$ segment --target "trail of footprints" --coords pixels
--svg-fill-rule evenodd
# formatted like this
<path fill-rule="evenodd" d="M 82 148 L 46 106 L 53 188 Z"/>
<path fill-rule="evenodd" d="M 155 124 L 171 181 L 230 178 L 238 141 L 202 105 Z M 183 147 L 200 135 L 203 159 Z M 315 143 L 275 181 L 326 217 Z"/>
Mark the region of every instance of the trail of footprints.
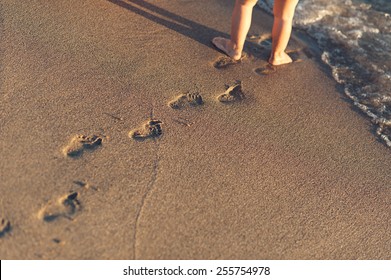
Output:
<path fill-rule="evenodd" d="M 81 156 L 86 151 L 93 151 L 103 144 L 103 137 L 95 135 L 88 136 L 80 134 L 73 137 L 70 141 L 62 150 L 63 154 L 68 157 L 75 158 Z M 127 135 L 134 140 L 143 140 L 160 137 L 163 133 L 163 121 L 152 118 L 147 120 L 137 128 L 131 130 Z M 168 106 L 175 110 L 180 110 L 189 107 L 196 107 L 204 104 L 204 100 L 199 92 L 181 94 L 168 102 Z M 245 98 L 245 94 L 243 90 L 243 86 L 241 81 L 236 81 L 231 85 L 226 86 L 226 91 L 217 96 L 217 100 L 226 104 L 240 101 Z M 253 45 L 253 52 L 257 52 L 262 49 L 270 51 L 272 44 L 270 33 L 258 36 L 256 35 L 249 36 L 248 39 Z M 222 69 L 241 62 L 243 60 L 255 54 L 249 54 L 245 51 L 241 59 L 238 61 L 233 60 L 225 55 L 218 58 L 213 64 L 215 68 Z M 298 49 L 287 52 L 294 62 L 299 62 L 306 58 L 311 58 L 311 54 L 309 50 L 303 49 Z M 285 66 L 274 66 L 267 64 L 252 71 L 259 75 L 268 75 L 277 71 L 277 69 Z M 192 123 L 187 121 L 177 120 L 177 122 L 189 127 Z"/>
<path fill-rule="evenodd" d="M 129 132 L 129 137 L 138 140 L 144 140 L 149 138 L 153 138 L 160 137 L 163 133 L 162 125 L 163 123 L 162 121 L 155 119 L 148 120 L 139 127 L 134 129 Z M 204 104 L 204 100 L 200 93 L 196 92 L 192 93 L 181 94 L 172 100 L 167 103 L 169 107 L 175 110 L 179 110 L 183 109 L 187 107 L 196 107 L 200 106 Z M 226 91 L 217 97 L 218 101 L 225 103 L 230 103 L 244 99 L 244 94 L 242 89 L 242 85 L 241 81 L 237 81 L 231 86 L 227 86 Z M 177 122 L 187 126 L 189 126 L 194 123 L 192 123 L 185 120 L 184 121 L 176 120 Z"/>
<path fill-rule="evenodd" d="M 75 182 L 80 187 L 80 191 L 72 191 L 59 197 L 53 199 L 49 201 L 37 212 L 37 217 L 48 224 L 60 219 L 66 219 L 72 221 L 82 209 L 82 204 L 80 200 L 81 193 L 85 192 L 90 189 L 90 185 L 80 181 Z M 85 151 L 93 151 L 103 144 L 103 137 L 95 135 L 88 136 L 80 134 L 72 137 L 67 145 L 62 148 L 63 155 L 70 158 L 76 158 L 82 156 Z M 151 119 L 140 125 L 141 126 L 130 131 L 128 136 L 136 140 L 144 140 L 159 137 L 163 134 L 162 126 L 163 122 L 156 119 Z M 198 92 L 179 95 L 168 103 L 169 107 L 175 110 L 179 110 L 188 107 L 196 107 L 204 104 L 204 99 Z M 232 86 L 226 86 L 226 91 L 217 96 L 217 100 L 223 103 L 230 103 L 244 99 L 241 81 L 236 81 Z M 2 225 L 0 229 L 0 237 L 10 229 L 10 223 L 2 220 Z M 189 126 L 193 123 L 183 122 L 185 124 Z"/>
<path fill-rule="evenodd" d="M 88 135 L 79 134 L 72 137 L 67 145 L 61 149 L 64 156 L 72 158 L 76 158 L 82 156 L 85 151 L 93 151 L 103 144 L 103 137 L 96 135 L 86 136 Z M 144 140 L 150 138 L 155 138 L 161 136 L 163 132 L 162 126 L 163 122 L 156 119 L 149 119 L 139 127 L 132 130 L 128 133 L 129 137 L 138 140 Z M 196 107 L 204 104 L 204 100 L 200 93 L 192 93 L 182 94 L 171 100 L 168 104 L 169 107 L 175 110 L 179 110 L 188 107 Z M 233 85 L 227 86 L 225 92 L 217 96 L 218 101 L 225 103 L 231 103 L 245 99 L 244 98 L 244 93 L 242 89 L 242 81 L 235 81 Z"/>
<path fill-rule="evenodd" d="M 53 199 L 49 201 L 38 211 L 37 216 L 39 219 L 47 223 L 50 223 L 60 219 L 66 219 L 72 221 L 82 209 L 82 204 L 80 200 L 81 193 L 85 192 L 90 188 L 89 184 L 79 181 L 75 182 L 81 189 L 78 191 L 72 191 L 59 197 Z M 75 158 L 82 156 L 84 152 L 96 150 L 103 142 L 103 137 L 95 135 L 89 136 L 81 134 L 72 137 L 67 145 L 61 149 L 64 157 Z M 140 125 L 141 126 L 130 131 L 128 136 L 136 140 L 144 140 L 161 136 L 163 132 L 162 127 L 163 122 L 156 119 L 151 119 Z M 168 103 L 168 106 L 175 110 L 182 109 L 188 107 L 194 107 L 203 105 L 204 101 L 202 97 L 199 93 L 188 93 L 179 95 Z M 227 88 L 227 90 L 217 98 L 222 102 L 232 102 L 243 97 L 241 93 L 240 98 L 238 94 L 241 83 L 236 82 L 233 86 Z M 10 223 L 3 219 L 0 229 L 0 237 L 10 230 Z"/>
<path fill-rule="evenodd" d="M 78 191 L 73 191 L 48 201 L 37 213 L 38 218 L 46 223 L 51 223 L 60 219 L 65 219 L 73 221 L 82 209 L 81 194 L 88 192 L 91 188 L 90 184 L 80 181 L 73 182 L 79 187 Z M 94 135 L 86 135 L 80 134 L 72 137 L 67 145 L 61 149 L 64 157 L 77 158 L 83 155 L 87 151 L 91 152 L 99 148 L 102 144 L 104 140 L 102 136 Z M 129 137 L 135 140 L 143 140 L 160 137 L 163 133 L 163 122 L 157 119 L 151 118 L 142 124 L 128 133 Z M 206 102 L 199 92 L 191 93 L 181 94 L 168 102 L 168 106 L 174 110 L 180 110 L 188 108 L 201 106 Z M 226 85 L 226 90 L 217 96 L 216 99 L 223 104 L 230 104 L 242 101 L 245 97 L 245 93 L 243 89 L 243 85 L 241 81 L 237 80 L 232 85 Z M 218 58 L 213 64 L 216 69 L 223 69 L 236 64 L 249 57 L 249 55 L 245 53 L 241 60 L 235 61 L 226 56 Z M 0 239 L 11 231 L 11 222 L 4 218 L 1 218 L 0 225 Z M 268 49 L 271 47 L 271 40 L 267 37 L 254 37 L 249 39 L 256 42 L 261 48 Z M 269 65 L 254 69 L 254 72 L 259 75 L 268 75 L 275 72 L 277 67 Z M 296 50 L 289 53 L 295 63 L 302 60 L 302 53 Z M 185 119 L 181 120 L 176 121 L 183 125 L 189 126 L 194 123 Z M 55 238 L 52 242 L 59 243 L 62 241 Z"/>
<path fill-rule="evenodd" d="M 80 181 L 73 182 L 79 187 L 77 191 L 73 191 L 51 200 L 44 205 L 37 213 L 38 218 L 46 223 L 51 223 L 60 219 L 74 220 L 82 209 L 82 204 L 80 199 L 81 195 L 91 190 L 89 189 L 97 190 L 87 183 Z M 82 156 L 84 152 L 97 150 L 103 144 L 103 137 L 96 135 L 86 135 L 80 134 L 72 137 L 67 145 L 61 149 L 64 156 L 72 158 L 76 158 Z M 149 119 L 138 128 L 134 129 L 129 132 L 129 137 L 138 140 L 142 140 L 159 137 L 163 134 L 162 121 L 155 119 Z M 204 99 L 198 92 L 194 93 L 181 94 L 169 102 L 168 106 L 175 110 L 179 110 L 188 107 L 196 107 L 204 104 Z M 226 85 L 226 91 L 217 96 L 217 100 L 223 103 L 233 103 L 243 100 L 245 97 L 241 81 L 236 81 L 231 85 Z M 226 56 L 219 57 L 213 64 L 216 69 L 223 69 L 239 63 L 250 56 L 246 52 L 244 55 L 239 61 L 235 61 Z M 308 50 L 304 49 L 302 50 L 295 50 L 288 52 L 294 62 L 299 62 L 307 58 L 311 58 L 313 54 Z M 267 36 L 253 36 L 248 39 L 257 43 L 260 48 L 267 49 L 271 49 L 271 39 Z M 10 221 L 4 217 L 0 217 L 0 238 L 4 237 L 12 232 L 12 226 Z M 283 66 L 273 66 L 269 64 L 253 70 L 257 75 L 268 75 L 276 72 L 278 68 Z M 193 123 L 185 119 L 176 121 L 189 127 Z M 61 239 L 55 238 L 51 241 L 60 244 Z M 260 51 L 258 49 L 253 51 Z"/>

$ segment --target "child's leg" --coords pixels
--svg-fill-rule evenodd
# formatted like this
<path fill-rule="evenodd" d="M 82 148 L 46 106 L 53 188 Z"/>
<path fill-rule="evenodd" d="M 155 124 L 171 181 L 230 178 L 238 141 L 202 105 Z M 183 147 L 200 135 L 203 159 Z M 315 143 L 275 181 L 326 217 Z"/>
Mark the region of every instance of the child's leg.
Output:
<path fill-rule="evenodd" d="M 298 0 L 275 0 L 274 5 L 273 14 L 274 12 L 274 21 L 272 33 L 272 52 L 269 61 L 272 65 L 279 65 L 289 63 L 293 60 L 284 52 L 287 46 L 289 41 L 292 29 L 292 24 L 294 13 Z"/>
<path fill-rule="evenodd" d="M 212 40 L 213 44 L 232 58 L 236 60 L 240 59 L 242 54 L 244 43 L 251 24 L 252 12 L 253 8 L 257 2 L 257 0 L 236 0 L 232 16 L 231 23 L 231 40 L 220 37 L 217 37 Z"/>
<path fill-rule="evenodd" d="M 241 53 L 242 53 L 245 40 L 251 25 L 252 15 L 253 8 L 257 2 L 257 0 L 236 0 L 235 7 L 232 15 L 231 26 L 231 41 L 233 45 L 234 49 Z"/>

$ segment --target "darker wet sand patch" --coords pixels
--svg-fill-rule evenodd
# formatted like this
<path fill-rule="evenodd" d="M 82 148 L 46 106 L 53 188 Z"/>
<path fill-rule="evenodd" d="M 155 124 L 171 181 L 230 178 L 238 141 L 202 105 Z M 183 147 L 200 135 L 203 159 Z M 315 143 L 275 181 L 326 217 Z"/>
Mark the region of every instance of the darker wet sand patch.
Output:
<path fill-rule="evenodd" d="M 305 50 L 299 49 L 295 49 L 297 50 L 293 50 L 287 51 L 287 53 L 291 58 L 293 62 L 294 63 L 301 62 L 309 58 L 310 55 L 309 50 L 303 51 Z"/>

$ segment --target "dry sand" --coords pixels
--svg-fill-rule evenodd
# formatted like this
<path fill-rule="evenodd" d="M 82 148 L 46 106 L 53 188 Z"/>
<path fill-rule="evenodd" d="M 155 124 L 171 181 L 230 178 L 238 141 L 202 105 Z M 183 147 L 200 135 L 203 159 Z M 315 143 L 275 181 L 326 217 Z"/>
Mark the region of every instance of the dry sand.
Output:
<path fill-rule="evenodd" d="M 391 258 L 390 216 L 391 210 L 390 151 L 374 137 L 370 122 L 353 108 L 329 73 L 319 62 L 319 55 L 310 43 L 292 38 L 289 48 L 303 60 L 262 75 L 262 69 L 267 63 L 268 49 L 247 43 L 249 57 L 224 69 L 216 69 L 213 64 L 223 56 L 209 42 L 215 36 L 228 36 L 233 0 L 89 0 L 27 1 L 1 0 L 1 14 L 0 179 L 0 259 L 385 259 Z M 272 18 L 256 8 L 250 33 L 256 37 L 270 34 Z M 218 101 L 218 96 L 237 80 L 241 80 L 245 99 L 226 104 Z M 201 94 L 201 100 L 188 94 Z M 158 122 L 146 124 L 151 119 Z"/>

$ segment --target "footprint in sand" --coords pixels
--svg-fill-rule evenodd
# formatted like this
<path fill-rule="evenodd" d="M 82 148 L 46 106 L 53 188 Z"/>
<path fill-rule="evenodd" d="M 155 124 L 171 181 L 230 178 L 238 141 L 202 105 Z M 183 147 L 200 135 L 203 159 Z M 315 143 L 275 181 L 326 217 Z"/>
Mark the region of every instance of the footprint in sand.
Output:
<path fill-rule="evenodd" d="M 267 38 L 267 39 L 260 40 L 258 44 L 259 44 L 262 48 L 270 50 L 271 48 L 272 50 L 272 40 L 271 38 Z"/>
<path fill-rule="evenodd" d="M 11 225 L 10 221 L 6 220 L 8 219 L 2 218 L 1 217 L 0 224 L 0 238 L 4 236 L 9 232 L 11 231 Z"/>
<path fill-rule="evenodd" d="M 81 188 L 82 191 L 91 189 L 95 191 L 98 191 L 98 187 L 97 189 L 96 187 L 89 184 L 89 183 L 82 181 L 77 180 L 73 181 L 73 183 Z"/>
<path fill-rule="evenodd" d="M 295 50 L 287 51 L 287 53 L 291 58 L 293 63 L 296 63 L 301 62 L 307 59 L 312 57 L 312 55 L 310 51 L 306 49 L 298 49 L 300 50 Z M 286 64 L 275 66 L 270 64 L 266 64 L 265 66 L 260 67 L 253 70 L 256 74 L 263 76 L 269 75 L 274 73 L 279 69 L 286 67 L 286 66 L 290 64 Z"/>
<path fill-rule="evenodd" d="M 221 102 L 224 103 L 231 103 L 237 101 L 243 100 L 245 96 L 244 95 L 242 87 L 242 83 L 241 81 L 237 81 L 231 86 L 227 86 L 227 89 L 223 94 L 219 95 L 217 99 Z"/>
<path fill-rule="evenodd" d="M 226 47 L 225 45 L 228 40 L 220 37 L 219 37 L 212 39 L 212 43 L 215 48 L 220 52 L 224 53 L 225 55 L 218 58 L 213 64 L 214 67 L 218 69 L 223 69 L 236 64 L 240 62 L 246 56 L 244 52 L 242 56 L 240 59 L 236 60 L 227 55 Z"/>
<path fill-rule="evenodd" d="M 159 137 L 163 133 L 161 125 L 162 123 L 161 121 L 152 119 L 143 124 L 144 125 L 140 128 L 135 129 L 129 132 L 129 137 L 133 138 L 137 140 L 143 140 L 148 138 L 152 138 Z"/>
<path fill-rule="evenodd" d="M 267 34 L 258 34 L 248 35 L 247 38 L 248 41 L 253 42 L 261 46 L 267 48 L 265 47 L 271 48 L 272 42 L 272 35 L 269 33 L 265 33 Z"/>
<path fill-rule="evenodd" d="M 230 66 L 237 64 L 241 62 L 241 60 L 235 60 L 227 56 L 222 56 L 224 57 L 220 57 L 214 62 L 213 66 L 218 69 L 224 69 Z"/>
<path fill-rule="evenodd" d="M 186 105 L 195 106 L 201 105 L 203 104 L 203 100 L 201 95 L 198 93 L 189 93 L 187 94 L 183 94 L 174 99 L 175 100 L 170 101 L 168 105 L 172 108 L 175 109 L 179 109 L 185 107 Z"/>
<path fill-rule="evenodd" d="M 82 208 L 81 202 L 79 200 L 80 195 L 91 190 L 99 190 L 94 186 L 93 186 L 88 183 L 83 181 L 76 180 L 72 182 L 78 186 L 78 191 L 71 190 L 68 194 L 62 196 L 54 200 L 49 201 L 47 204 L 38 211 L 38 218 L 46 222 L 52 222 L 60 218 L 65 218 L 71 220 L 73 220 L 74 217 Z"/>
<path fill-rule="evenodd" d="M 268 64 L 264 66 L 259 68 L 254 69 L 254 72 L 257 74 L 262 76 L 269 75 L 277 71 L 277 66 L 274 66 L 270 64 Z"/>
<path fill-rule="evenodd" d="M 38 218 L 46 222 L 51 222 L 56 220 L 59 218 L 66 218 L 72 220 L 76 213 L 81 209 L 81 205 L 78 199 L 79 193 L 77 192 L 72 192 L 68 194 L 61 197 L 54 201 L 49 201 L 38 213 Z"/>
<path fill-rule="evenodd" d="M 260 35 L 252 35 L 248 36 L 248 40 L 251 42 L 255 43 L 260 47 L 263 49 L 270 50 L 272 49 L 272 39 L 271 34 L 264 34 Z M 305 47 L 301 48 L 300 48 L 293 50 L 287 51 L 287 52 L 291 57 L 294 62 L 297 61 L 303 60 L 308 58 L 312 58 L 314 56 L 312 52 L 309 48 Z"/>
<path fill-rule="evenodd" d="M 267 60 L 268 57 L 272 48 L 272 41 L 271 34 L 262 34 L 260 35 L 250 35 L 247 37 L 247 41 L 248 41 L 245 47 L 251 55 L 256 60 Z"/>
<path fill-rule="evenodd" d="M 77 135 L 72 138 L 70 142 L 67 146 L 63 148 L 63 154 L 67 156 L 74 157 L 78 156 L 82 154 L 84 150 L 91 150 L 95 149 L 102 144 L 102 138 L 96 135 L 90 136 L 81 135 Z"/>
<path fill-rule="evenodd" d="M 235 60 L 233 59 L 228 56 L 222 56 L 217 59 L 213 64 L 214 67 L 218 69 L 225 69 L 233 65 L 239 64 L 240 63 L 245 60 L 250 58 L 250 56 L 247 52 L 243 52 L 242 55 L 242 56 L 239 60 Z"/>

